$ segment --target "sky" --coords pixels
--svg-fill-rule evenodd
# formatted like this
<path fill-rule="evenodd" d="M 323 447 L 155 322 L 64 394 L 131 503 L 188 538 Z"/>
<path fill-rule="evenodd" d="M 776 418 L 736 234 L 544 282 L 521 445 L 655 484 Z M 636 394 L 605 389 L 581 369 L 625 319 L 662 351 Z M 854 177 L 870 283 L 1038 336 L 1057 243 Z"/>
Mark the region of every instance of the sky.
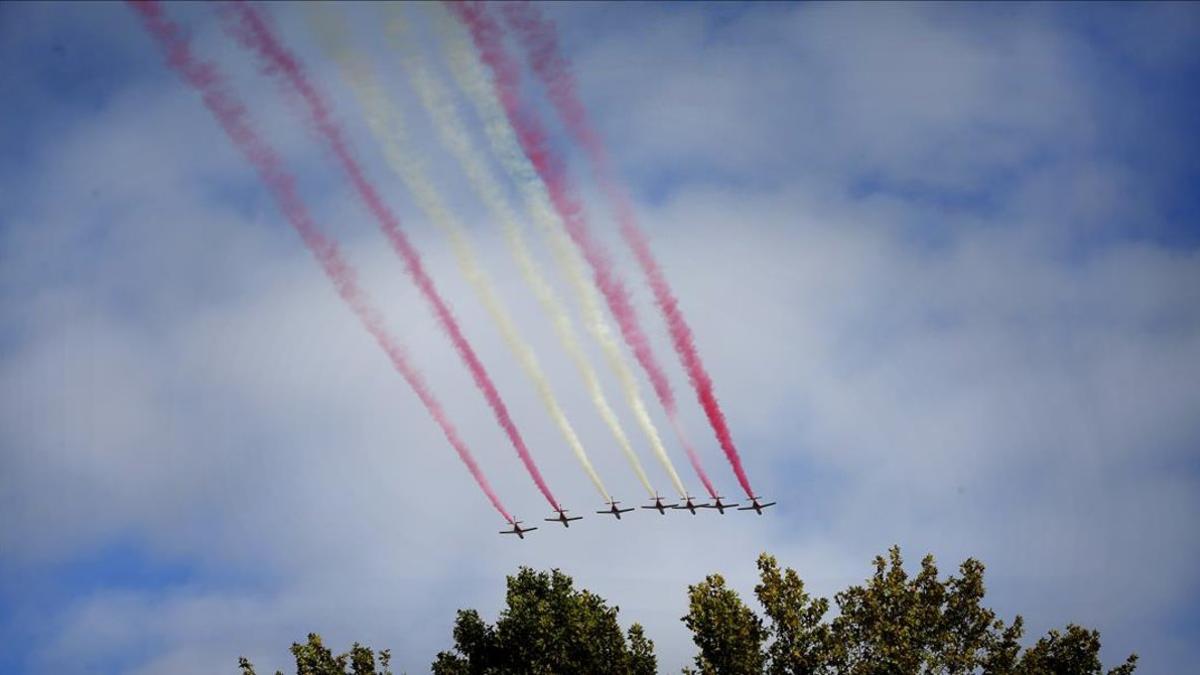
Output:
<path fill-rule="evenodd" d="M 1200 287 L 1200 48 L 1200 8 L 1193 4 L 547 4 L 587 105 L 693 330 L 756 490 L 780 503 L 762 516 L 636 512 L 618 523 L 589 513 L 602 506 L 454 262 L 451 246 L 391 172 L 300 4 L 262 7 L 328 96 L 370 178 L 397 213 L 497 384 L 559 500 L 586 519 L 567 530 L 546 526 L 523 541 L 495 534 L 503 525 L 408 387 L 339 299 L 253 172 L 123 4 L 0 3 L 0 554 L 0 671 L 11 673 L 231 673 L 242 654 L 267 671 L 287 665 L 287 645 L 314 630 L 340 649 L 355 641 L 393 649 L 397 671 L 425 672 L 437 651 L 449 648 L 455 610 L 473 606 L 493 621 L 503 602 L 504 577 L 522 565 L 563 570 L 647 628 L 665 673 L 688 664 L 695 651 L 683 623 L 687 587 L 718 571 L 752 604 L 756 555 L 770 551 L 824 597 L 868 577 L 872 557 L 898 543 L 911 566 L 929 552 L 947 574 L 969 555 L 987 564 L 988 600 L 1001 616 L 1024 615 L 1031 638 L 1072 621 L 1100 630 L 1106 664 L 1137 651 L 1143 674 L 1181 673 L 1200 658 Z M 212 6 L 177 5 L 169 13 L 234 82 L 256 126 L 284 156 L 321 228 L 338 240 L 512 512 L 532 523 L 548 511 L 428 310 L 290 94 L 257 70 L 253 56 L 225 37 Z M 382 32 L 374 6 L 345 8 L 354 46 L 370 59 L 410 122 L 413 150 L 472 235 L 482 262 L 533 346 L 610 492 L 630 505 L 644 497 L 467 180 L 438 141 Z M 632 296 L 680 401 L 683 423 L 721 492 L 740 497 L 638 272 L 579 150 L 553 121 L 554 139 Z M 423 54 L 446 76 L 433 32 L 436 5 L 409 6 Z M 660 491 L 670 490 L 622 403 L 617 410 Z M 702 489 L 670 436 L 667 448 L 694 495 Z M 668 424 L 643 378 L 642 390 L 662 431 Z M 539 261 L 552 271 L 550 251 L 529 228 Z M 484 137 L 464 98 L 459 105 L 482 149 Z M 616 380 L 600 368 L 607 396 L 620 404 Z"/>

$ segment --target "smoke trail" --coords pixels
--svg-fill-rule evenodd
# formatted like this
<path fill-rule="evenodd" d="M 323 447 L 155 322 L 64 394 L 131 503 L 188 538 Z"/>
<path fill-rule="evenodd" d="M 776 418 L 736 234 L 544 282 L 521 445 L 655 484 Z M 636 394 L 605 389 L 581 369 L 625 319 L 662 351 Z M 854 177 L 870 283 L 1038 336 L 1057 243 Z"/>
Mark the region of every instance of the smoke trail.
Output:
<path fill-rule="evenodd" d="M 606 398 L 597 375 L 577 337 L 569 314 L 544 276 L 527 246 L 517 216 L 502 193 L 501 187 L 481 159 L 449 94 L 421 57 L 416 54 L 410 39 L 406 41 L 407 23 L 397 7 L 389 6 L 389 33 L 392 45 L 400 54 L 401 62 L 429 117 L 434 123 L 442 143 L 450 149 L 493 219 L 500 224 L 512 256 L 517 263 L 526 282 L 551 320 L 558 339 L 580 373 L 593 404 L 606 424 L 639 480 L 652 497 L 656 494 L 617 417 Z"/>
<path fill-rule="evenodd" d="M 603 315 L 593 289 L 551 203 L 544 184 L 522 150 L 513 129 L 500 105 L 467 37 L 461 33 L 461 27 L 446 12 L 437 13 L 437 24 L 452 73 L 459 87 L 467 94 L 483 121 L 492 148 L 522 192 L 528 210 L 549 242 L 557 264 L 573 287 L 588 331 L 601 346 L 609 367 L 617 376 L 623 392 L 639 426 L 648 440 L 655 455 L 666 471 L 673 485 L 682 496 L 686 491 L 663 445 L 656 428 L 644 404 L 637 384 Z"/>
<path fill-rule="evenodd" d="M 616 320 L 623 337 L 647 375 L 693 467 L 709 494 L 715 497 L 716 493 L 691 443 L 683 433 L 674 396 L 665 375 L 654 356 L 622 282 L 615 274 L 606 251 L 591 236 L 582 206 L 559 160 L 548 146 L 546 133 L 531 110 L 522 109 L 519 97 L 519 68 L 504 49 L 500 28 L 480 3 L 466 2 L 444 3 L 467 27 L 482 59 L 493 72 L 495 91 L 521 147 L 544 184 L 549 198 L 572 239 L 592 269 L 594 279 Z"/>
<path fill-rule="evenodd" d="M 225 16 L 225 30 L 260 57 L 262 70 L 269 75 L 281 78 L 302 97 L 316 131 L 327 143 L 350 180 L 361 200 L 376 219 L 393 248 L 403 261 L 410 276 L 428 303 L 489 404 L 499 424 L 505 432 L 535 484 L 555 510 L 561 508 L 542 476 L 489 375 L 467 340 L 451 311 L 426 271 L 420 256 L 400 228 L 398 219 L 382 200 L 358 163 L 340 128 L 333 119 L 326 101 L 309 80 L 301 64 L 279 41 L 258 11 L 246 2 L 236 2 Z"/>
<path fill-rule="evenodd" d="M 486 272 L 479 264 L 466 230 L 446 205 L 437 189 L 427 175 L 423 164 L 406 146 L 405 122 L 401 110 L 391 102 L 368 65 L 353 55 L 346 45 L 341 18 L 325 8 L 312 16 L 329 54 L 334 59 L 364 111 L 371 132 L 382 148 L 386 161 L 414 196 L 425 215 L 449 236 L 459 266 L 499 329 L 505 341 L 526 374 L 533 382 L 540 399 L 588 476 L 605 501 L 612 499 L 591 462 L 580 440 L 562 408 L 531 347 L 524 339 Z"/>
<path fill-rule="evenodd" d="M 200 94 L 204 103 L 234 144 L 254 167 L 288 221 L 298 233 L 342 298 L 388 356 L 395 368 L 413 389 L 494 507 L 509 522 L 514 521 L 490 485 L 471 453 L 419 372 L 409 362 L 406 352 L 387 331 L 378 311 L 358 285 L 355 272 L 344 259 L 338 246 L 320 232 L 296 190 L 294 177 L 286 172 L 273 148 L 260 138 L 247 121 L 244 104 L 229 92 L 224 79 L 211 63 L 197 61 L 192 54 L 190 45 L 179 26 L 167 19 L 157 1 L 130 1 L 131 6 L 140 16 L 147 30 L 158 43 L 169 66 Z"/>
<path fill-rule="evenodd" d="M 754 495 L 744 470 L 722 410 L 715 395 L 711 379 L 696 349 L 692 332 L 642 230 L 638 227 L 629 195 L 615 176 L 606 147 L 591 125 L 585 108 L 578 97 L 570 66 L 560 49 L 553 23 L 545 19 L 538 8 L 525 0 L 502 4 L 501 10 L 525 50 L 533 70 L 547 90 L 551 101 L 572 137 L 584 148 L 602 191 L 614 208 L 622 237 L 632 249 L 667 324 L 673 344 L 689 376 L 690 382 L 723 450 L 747 496 Z"/>

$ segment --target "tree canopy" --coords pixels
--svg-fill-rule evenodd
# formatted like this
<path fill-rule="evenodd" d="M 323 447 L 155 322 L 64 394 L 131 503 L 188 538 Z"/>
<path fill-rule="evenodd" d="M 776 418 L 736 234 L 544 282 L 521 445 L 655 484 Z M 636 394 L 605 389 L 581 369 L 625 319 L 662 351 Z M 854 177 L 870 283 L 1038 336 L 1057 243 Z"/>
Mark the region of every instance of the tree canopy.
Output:
<path fill-rule="evenodd" d="M 698 649 L 691 674 L 714 675 L 1106 675 L 1100 657 L 1100 633 L 1074 624 L 1049 632 L 1030 647 L 1023 649 L 1024 623 L 1019 614 L 1007 623 L 984 605 L 984 565 L 971 558 L 960 564 L 956 573 L 942 580 L 932 556 L 926 556 L 913 576 L 905 570 L 898 546 L 874 559 L 874 572 L 866 581 L 835 594 L 836 616 L 829 618 L 830 600 L 810 596 L 799 574 L 765 553 L 758 558 L 759 581 L 753 592 L 763 612 L 760 618 L 717 573 L 688 588 L 689 612 L 682 618 Z M 649 675 L 658 671 L 653 643 L 636 623 L 623 632 L 618 622 L 618 609 L 590 591 L 575 588 L 571 578 L 557 569 L 542 573 L 524 567 L 507 579 L 506 603 L 494 625 L 486 622 L 475 609 L 460 610 L 453 625 L 451 650 L 440 652 L 430 667 L 435 675 L 479 675 L 597 673 Z M 354 644 L 349 652 L 335 656 L 314 633 L 305 642 L 291 645 L 298 675 L 389 675 L 390 653 Z M 1106 674 L 1130 675 L 1135 671 L 1136 654 Z M 244 657 L 239 663 L 244 675 L 254 675 L 253 666 Z"/>
<path fill-rule="evenodd" d="M 638 624 L 632 625 L 627 634 L 623 633 L 617 621 L 618 608 L 608 606 L 602 598 L 586 590 L 576 590 L 570 577 L 558 570 L 543 573 L 522 567 L 518 573 L 507 580 L 506 606 L 494 625 L 486 624 L 475 610 L 459 610 L 453 631 L 454 645 L 453 650 L 439 653 L 432 666 L 435 675 L 497 675 L 511 673 L 628 673 L 632 675 L 651 675 L 657 666 L 652 644 Z"/>
<path fill-rule="evenodd" d="M 297 675 L 392 675 L 389 665 L 391 656 L 389 650 L 380 650 L 377 664 L 375 651 L 355 642 L 350 651 L 336 656 L 324 645 L 320 635 L 309 632 L 306 643 L 293 643 L 290 650 L 295 660 Z M 248 659 L 242 656 L 239 660 L 239 668 L 243 675 L 256 675 L 255 669 Z M 276 671 L 276 675 L 282 675 L 282 671 Z"/>
<path fill-rule="evenodd" d="M 853 586 L 835 595 L 839 615 L 826 621 L 830 604 L 827 599 L 810 597 L 795 569 L 781 569 L 774 557 L 763 553 L 758 560 L 760 583 L 753 589 L 767 619 L 760 619 L 717 574 L 689 588 L 689 613 L 683 618 L 700 652 L 694 657 L 696 671 L 705 675 L 736 675 L 767 673 L 774 675 L 960 675 L 977 672 L 986 675 L 1102 675 L 1099 634 L 1070 623 L 1063 632 L 1053 631 L 1022 652 L 1023 620 L 1017 615 L 1009 625 L 982 604 L 984 566 L 973 558 L 962 562 L 957 573 L 941 581 L 932 556 L 925 556 L 915 577 L 905 571 L 899 547 L 891 548 L 887 557 L 876 557 L 874 574 L 862 585 Z M 1121 666 L 1107 672 L 1111 675 L 1131 675 L 1138 657 L 1131 655 Z"/>

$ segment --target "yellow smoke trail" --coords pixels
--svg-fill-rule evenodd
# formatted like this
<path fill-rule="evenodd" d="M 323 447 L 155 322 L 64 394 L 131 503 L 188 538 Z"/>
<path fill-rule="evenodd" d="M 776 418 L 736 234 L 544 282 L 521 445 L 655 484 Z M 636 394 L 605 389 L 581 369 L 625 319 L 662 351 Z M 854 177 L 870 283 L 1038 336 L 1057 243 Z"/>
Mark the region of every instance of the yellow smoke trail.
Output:
<path fill-rule="evenodd" d="M 401 112 L 390 100 L 377 81 L 368 65 L 354 56 L 346 44 L 340 18 L 322 9 L 312 15 L 318 33 L 328 54 L 337 64 L 363 110 L 372 134 L 380 145 L 387 163 L 406 186 L 425 215 L 449 236 L 459 267 L 498 327 L 505 341 L 534 385 L 540 398 L 590 479 L 606 501 L 612 499 L 594 468 L 582 444 L 560 405 L 531 347 L 521 336 L 512 318 L 485 271 L 479 265 L 465 229 L 443 201 L 439 192 L 427 175 L 422 162 L 406 147 L 405 121 Z"/>
<path fill-rule="evenodd" d="M 450 14 L 439 7 L 437 14 L 437 24 L 451 73 L 458 86 L 469 98 L 484 123 L 486 134 L 495 153 L 520 189 L 532 218 L 549 242 L 557 264 L 573 287 L 583 315 L 585 326 L 601 346 L 610 367 L 616 375 L 638 423 L 678 492 L 686 497 L 687 492 L 666 451 L 641 397 L 637 383 L 603 314 L 593 288 L 540 178 L 524 153 L 469 40 Z"/>
<path fill-rule="evenodd" d="M 598 376 L 576 335 L 569 313 L 545 278 L 527 245 L 517 215 L 511 207 L 499 184 L 479 155 L 448 92 L 423 59 L 414 52 L 411 40 L 405 40 L 407 24 L 398 7 L 390 5 L 388 20 L 388 33 L 411 83 L 443 142 L 455 157 L 493 219 L 500 224 L 507 244 L 526 282 L 551 320 L 557 336 L 584 380 L 589 396 L 639 479 L 652 498 L 656 493 L 621 424 L 603 392 Z"/>

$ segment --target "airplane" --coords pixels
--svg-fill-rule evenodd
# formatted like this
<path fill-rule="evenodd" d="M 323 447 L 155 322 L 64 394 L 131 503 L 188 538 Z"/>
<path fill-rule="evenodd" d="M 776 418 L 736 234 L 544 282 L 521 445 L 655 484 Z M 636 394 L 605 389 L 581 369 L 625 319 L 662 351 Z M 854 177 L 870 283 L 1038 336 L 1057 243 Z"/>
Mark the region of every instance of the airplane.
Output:
<path fill-rule="evenodd" d="M 760 504 L 759 501 L 760 497 L 751 497 L 751 505 L 739 508 L 736 510 L 754 510 L 758 515 L 762 516 L 762 510 L 776 504 L 776 502 L 772 502 L 764 504 Z"/>
<path fill-rule="evenodd" d="M 701 508 L 714 508 L 718 510 L 720 514 L 724 514 L 725 509 L 729 508 L 738 507 L 737 503 L 726 504 L 722 503 L 720 495 L 715 498 L 714 503 L 710 504 L 701 505 Z"/>
<path fill-rule="evenodd" d="M 623 508 L 617 508 L 617 506 L 620 502 L 614 500 L 610 502 L 605 502 L 609 506 L 604 510 L 599 510 L 595 513 L 601 513 L 607 515 L 616 515 L 618 520 L 620 520 L 620 514 L 631 512 L 635 507 Z"/>
<path fill-rule="evenodd" d="M 686 496 L 683 504 L 673 506 L 672 508 L 689 510 L 694 515 L 696 515 L 696 508 L 706 508 L 710 506 L 706 504 L 694 504 L 694 498 L 690 496 Z"/>
<path fill-rule="evenodd" d="M 519 524 L 523 521 L 515 520 L 510 522 L 514 529 L 510 530 L 500 531 L 499 534 L 515 534 L 523 541 L 525 533 L 539 529 L 536 527 L 530 527 L 522 528 Z"/>
<path fill-rule="evenodd" d="M 666 509 L 670 509 L 675 508 L 675 505 L 668 505 L 663 503 L 661 496 L 656 495 L 654 499 L 654 505 L 645 505 L 640 508 L 647 509 L 657 510 L 661 515 L 665 515 Z"/>
<path fill-rule="evenodd" d="M 569 522 L 582 519 L 582 516 L 570 517 L 566 516 L 566 510 L 561 508 L 556 510 L 559 516 L 552 518 L 546 518 L 545 521 L 550 522 L 559 522 L 565 527 L 569 527 Z"/>

